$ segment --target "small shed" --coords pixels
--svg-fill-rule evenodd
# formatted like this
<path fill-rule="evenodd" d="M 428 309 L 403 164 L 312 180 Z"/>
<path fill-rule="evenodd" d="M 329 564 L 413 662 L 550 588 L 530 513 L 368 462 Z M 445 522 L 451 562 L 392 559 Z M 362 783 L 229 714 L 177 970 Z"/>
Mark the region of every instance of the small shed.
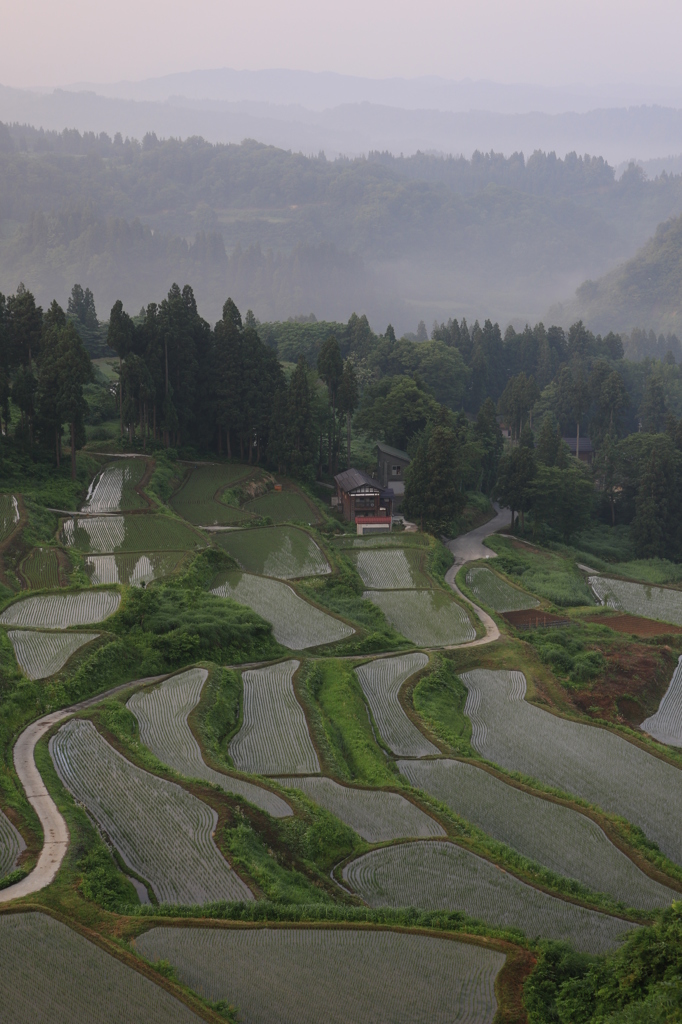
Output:
<path fill-rule="evenodd" d="M 343 517 L 350 522 L 355 522 L 357 515 L 363 517 L 391 517 L 393 513 L 393 503 L 394 493 L 392 489 L 382 487 L 378 481 L 359 470 L 352 468 L 337 475 L 335 479 L 337 491 L 336 504 L 342 511 Z"/>
<path fill-rule="evenodd" d="M 572 455 L 577 456 L 579 460 L 587 464 L 592 464 L 594 452 L 590 438 L 581 436 L 579 440 L 579 451 L 577 450 L 578 440 L 576 437 L 563 437 L 562 440 L 568 447 Z"/>
<path fill-rule="evenodd" d="M 411 460 L 406 452 L 378 442 L 377 447 L 377 475 L 379 483 L 385 488 L 389 487 L 393 490 L 395 498 L 393 505 L 397 508 L 402 500 L 405 488 L 404 479 L 404 473 Z"/>

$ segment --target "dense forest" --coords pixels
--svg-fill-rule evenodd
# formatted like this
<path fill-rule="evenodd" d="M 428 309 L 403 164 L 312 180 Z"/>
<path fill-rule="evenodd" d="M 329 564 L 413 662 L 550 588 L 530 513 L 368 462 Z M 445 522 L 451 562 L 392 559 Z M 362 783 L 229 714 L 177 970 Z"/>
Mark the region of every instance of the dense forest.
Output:
<path fill-rule="evenodd" d="M 236 457 L 308 480 L 327 479 L 351 462 L 351 439 L 365 438 L 361 466 L 372 471 L 376 440 L 407 450 L 413 459 L 406 475 L 405 511 L 434 531 L 449 534 L 472 492 L 496 498 L 518 514 L 519 529 L 568 541 L 592 522 L 630 526 L 637 555 L 682 560 L 682 373 L 679 341 L 671 335 L 664 360 L 628 361 L 620 334 L 594 335 L 579 320 L 567 331 L 557 326 L 502 330 L 493 321 L 433 323 L 430 339 L 422 322 L 417 337 L 398 337 L 390 324 L 380 336 L 372 331 L 366 316 L 353 314 L 347 323 L 314 321 L 260 324 L 250 309 L 243 317 L 231 297 L 223 305 L 222 316 L 213 326 L 201 316 L 192 287 L 174 285 L 166 297 L 131 316 L 117 299 L 106 324 L 99 323 L 91 290 L 73 286 L 66 311 L 54 300 L 44 312 L 26 287 L 0 301 L 0 405 L 4 422 L 3 448 L 61 464 L 63 429 L 66 424 L 72 464 L 89 427 L 91 440 L 111 438 L 101 425 L 117 419 L 120 444 L 179 451 L 186 459 L 207 453 Z M 572 457 L 562 438 L 589 435 L 596 455 L 590 468 Z M 112 357 L 114 383 L 91 360 L 88 351 L 103 344 Z M 505 447 L 500 423 L 509 428 L 512 442 Z"/>
<path fill-rule="evenodd" d="M 314 311 L 318 316 L 345 321 L 353 309 L 362 308 L 374 325 L 393 320 L 400 334 L 420 320 L 452 312 L 460 318 L 485 308 L 494 319 L 518 324 L 541 317 L 550 302 L 566 296 L 586 278 L 597 278 L 646 242 L 659 223 L 682 212 L 682 177 L 662 174 L 650 182 L 634 164 L 619 180 L 602 158 L 534 153 L 531 157 L 475 153 L 471 160 L 420 154 L 406 159 L 376 152 L 363 159 L 309 157 L 249 141 L 236 145 L 212 145 L 199 138 L 161 140 L 149 133 L 142 141 L 67 130 L 61 133 L 4 125 L 0 126 L 0 289 L 11 293 L 22 279 L 44 305 L 56 294 L 64 305 L 73 280 L 87 280 L 106 309 L 120 296 L 128 308 L 140 308 L 151 294 L 164 294 L 175 280 L 196 280 L 197 299 L 211 319 L 218 318 L 226 293 L 266 321 Z M 620 330 L 659 328 L 659 310 L 633 303 Z"/>

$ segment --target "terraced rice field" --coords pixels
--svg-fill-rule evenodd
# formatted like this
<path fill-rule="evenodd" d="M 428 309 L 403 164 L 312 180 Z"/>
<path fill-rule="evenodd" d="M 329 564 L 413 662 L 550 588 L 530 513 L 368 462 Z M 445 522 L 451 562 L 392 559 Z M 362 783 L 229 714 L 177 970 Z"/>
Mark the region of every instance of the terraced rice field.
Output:
<path fill-rule="evenodd" d="M 291 587 L 274 579 L 236 572 L 228 572 L 220 575 L 215 582 L 211 593 L 234 600 L 251 608 L 272 625 L 274 635 L 277 641 L 292 650 L 299 650 L 340 641 L 356 632 L 352 627 L 312 606 L 297 595 Z"/>
<path fill-rule="evenodd" d="M 221 855 L 211 838 L 217 823 L 217 814 L 208 806 L 180 787 L 134 766 L 108 744 L 89 721 L 71 719 L 50 740 L 50 753 L 61 780 L 79 802 L 83 803 L 114 844 L 127 864 L 150 883 L 160 902 L 192 904 L 218 900 L 245 900 L 253 898 L 250 891 Z"/>
<path fill-rule="evenodd" d="M 682 771 L 605 729 L 566 720 L 525 702 L 526 680 L 522 673 L 478 669 L 461 675 L 469 692 L 464 709 L 472 724 L 472 745 L 483 757 L 511 770 L 516 770 L 550 785 L 581 797 L 640 826 L 670 859 L 682 865 L 682 832 L 678 826 L 682 816 Z"/>
<path fill-rule="evenodd" d="M 205 669 L 193 668 L 169 679 L 152 689 L 140 690 L 131 697 L 126 705 L 138 720 L 140 739 L 162 762 L 186 777 L 202 779 L 217 785 L 227 792 L 235 793 L 278 818 L 290 816 L 293 812 L 287 803 L 269 790 L 211 769 L 203 760 L 200 747 L 188 724 L 188 715 L 199 702 L 203 686 L 208 674 Z"/>
<path fill-rule="evenodd" d="M 116 583 L 139 586 L 144 582 L 146 584 L 154 579 L 171 574 L 181 562 L 185 554 L 181 551 L 169 551 L 167 552 L 150 552 L 146 554 L 118 554 L 88 555 L 85 560 L 85 568 L 92 585 Z"/>
<path fill-rule="evenodd" d="M 226 999 L 238 1005 L 242 1019 L 254 1024 L 363 1024 L 370 1021 L 400 1024 L 491 1024 L 496 1011 L 494 981 L 505 960 L 503 954 L 468 944 L 424 936 L 375 931 L 316 929 L 184 929 L 162 927 L 149 930 L 136 940 L 136 948 L 149 959 L 166 959 L 177 967 L 180 980 L 211 1001 Z"/>
<path fill-rule="evenodd" d="M 474 566 L 466 572 L 466 582 L 477 599 L 500 613 L 533 608 L 540 604 L 538 600 L 525 592 L 514 587 L 503 580 L 488 568 L 481 566 Z"/>
<path fill-rule="evenodd" d="M 98 475 L 93 479 L 81 511 L 91 513 L 119 511 L 146 507 L 147 503 L 137 491 L 136 486 L 140 484 L 147 467 L 146 459 L 118 459 L 106 465 Z"/>
<path fill-rule="evenodd" d="M 359 667 L 355 670 L 381 737 L 390 749 L 400 756 L 419 757 L 441 753 L 419 730 L 406 715 L 398 699 L 399 690 L 409 677 L 429 664 L 427 656 L 418 652 L 391 658 L 380 658 Z"/>
<path fill-rule="evenodd" d="M 48 588 L 55 589 L 61 586 L 59 575 L 59 563 L 55 549 L 49 548 L 36 547 L 25 557 L 20 566 L 20 570 L 31 589 L 37 589 Z"/>
<path fill-rule="evenodd" d="M 42 913 L 24 913 L 0 916 L 0 1003 L 5 1024 L 65 1024 L 200 1024 L 200 1019 L 171 995 L 132 968 L 128 967 L 65 925 Z"/>
<path fill-rule="evenodd" d="M 0 494 L 0 543 L 7 539 L 12 533 L 20 519 L 20 515 L 17 498 L 11 494 Z"/>
<path fill-rule="evenodd" d="M 364 591 L 363 597 L 370 600 L 381 608 L 390 624 L 405 637 L 416 645 L 429 647 L 464 643 L 475 639 L 475 630 L 465 610 L 448 595 L 440 591 L 428 590 L 373 591 Z"/>
<path fill-rule="evenodd" d="M 20 834 L 2 811 L 0 809 L 0 879 L 11 873 L 21 852 L 25 849 L 25 844 Z M 3 960 L 0 955 L 0 963 Z"/>
<path fill-rule="evenodd" d="M 12 644 L 17 662 L 28 679 L 36 680 L 46 678 L 59 671 L 79 648 L 98 637 L 99 633 L 65 633 L 59 634 L 29 630 L 8 631 L 8 636 Z"/>
<path fill-rule="evenodd" d="M 304 713 L 295 696 L 293 686 L 293 676 L 299 665 L 299 661 L 290 661 L 261 669 L 244 671 L 242 675 L 244 690 L 242 727 L 229 744 L 229 753 L 236 767 L 244 771 L 266 775 L 313 773 L 320 771 L 319 761 L 309 734 Z"/>
<path fill-rule="evenodd" d="M 533 888 L 487 861 L 450 843 L 437 841 L 422 841 L 385 847 L 372 851 L 347 865 L 343 872 L 344 879 L 370 906 L 413 907 L 428 910 L 458 910 L 494 926 L 520 929 L 530 938 L 542 937 L 571 943 L 576 949 L 595 954 L 615 947 L 620 936 L 633 927 L 631 923 L 574 905 Z"/>
<path fill-rule="evenodd" d="M 83 593 L 56 595 L 38 595 L 22 599 L 9 606 L 0 616 L 0 624 L 7 625 L 51 629 L 63 629 L 71 626 L 86 625 L 103 621 L 116 611 L 120 603 L 120 594 L 114 591 L 87 591 Z"/>
<path fill-rule="evenodd" d="M 311 525 L 317 522 L 318 518 L 314 510 L 301 494 L 293 490 L 274 491 L 274 490 L 243 504 L 243 508 L 257 516 L 268 517 L 275 523 L 296 522 L 302 522 Z"/>
<path fill-rule="evenodd" d="M 199 466 L 191 471 L 189 476 L 170 501 L 171 506 L 176 512 L 190 523 L 201 526 L 218 525 L 234 525 L 247 520 L 251 517 L 239 508 L 222 502 L 220 498 L 220 493 L 248 476 L 253 471 L 246 466 L 233 464 Z"/>
<path fill-rule="evenodd" d="M 674 746 L 682 747 L 682 657 L 678 663 L 668 688 L 662 700 L 656 713 L 642 722 L 640 728 L 660 742 Z"/>
<path fill-rule="evenodd" d="M 64 545 L 86 553 L 141 552 L 160 551 L 186 551 L 205 546 L 206 541 L 182 522 L 163 515 L 112 516 L 68 519 L 64 521 L 61 538 Z"/>
<path fill-rule="evenodd" d="M 323 553 L 310 535 L 303 530 L 288 526 L 229 532 L 215 536 L 216 543 L 231 555 L 243 570 L 251 573 L 284 579 L 300 578 L 331 573 L 331 569 Z"/>
<path fill-rule="evenodd" d="M 424 570 L 425 552 L 416 548 L 351 551 L 347 557 L 352 561 L 367 588 L 383 590 L 406 589 L 421 587 L 431 588 L 432 582 Z"/>
<path fill-rule="evenodd" d="M 601 576 L 590 576 L 588 582 L 600 602 L 608 607 L 634 615 L 682 625 L 682 592 L 658 587 L 612 579 Z"/>
<path fill-rule="evenodd" d="M 595 891 L 607 893 L 628 906 L 646 909 L 666 906 L 679 897 L 676 892 L 650 879 L 610 842 L 602 830 L 587 817 L 564 806 L 539 798 L 510 786 L 474 765 L 452 760 L 399 761 L 400 772 L 413 786 L 430 794 L 467 820 L 520 853 L 559 874 L 583 883 Z"/>
<path fill-rule="evenodd" d="M 318 804 L 335 815 L 368 842 L 377 843 L 405 837 L 416 837 L 444 836 L 445 832 L 438 822 L 400 795 L 383 791 L 357 789 L 340 785 L 331 779 L 323 777 L 279 779 L 282 785 L 300 790 Z"/>

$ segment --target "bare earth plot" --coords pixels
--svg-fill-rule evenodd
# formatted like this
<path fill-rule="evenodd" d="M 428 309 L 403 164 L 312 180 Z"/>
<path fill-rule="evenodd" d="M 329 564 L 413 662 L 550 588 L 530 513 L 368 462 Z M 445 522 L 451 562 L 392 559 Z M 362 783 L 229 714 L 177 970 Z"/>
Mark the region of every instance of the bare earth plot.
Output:
<path fill-rule="evenodd" d="M 91 513 L 119 511 L 146 507 L 146 503 L 135 488 L 141 481 L 148 465 L 144 459 L 118 459 L 106 465 L 98 475 L 93 479 L 81 511 Z"/>
<path fill-rule="evenodd" d="M 670 684 L 662 700 L 656 713 L 641 723 L 640 728 L 660 742 L 675 746 L 682 747 L 682 658 L 674 673 Z"/>
<path fill-rule="evenodd" d="M 494 981 L 505 960 L 502 953 L 450 940 L 389 932 L 321 929 L 177 929 L 161 927 L 148 931 L 136 940 L 137 949 L 149 959 L 166 959 L 177 967 L 180 980 L 212 1002 L 224 998 L 239 1006 L 243 1018 L 251 1024 L 366 1024 L 383 1021 L 398 1024 L 491 1024 L 496 1008 Z"/>
<path fill-rule="evenodd" d="M 52 629 L 64 629 L 71 626 L 86 625 L 103 621 L 116 611 L 120 603 L 120 594 L 114 591 L 87 591 L 83 593 L 58 595 L 38 595 L 20 600 L 7 608 L 0 616 L 0 624 L 7 625 Z"/>
<path fill-rule="evenodd" d="M 251 892 L 218 851 L 211 837 L 217 823 L 217 815 L 211 808 L 180 787 L 150 774 L 125 759 L 102 738 L 90 721 L 71 719 L 50 739 L 50 753 L 61 780 L 77 800 L 82 802 L 114 844 L 127 864 L 151 884 L 160 902 L 193 904 L 223 899 L 232 900 L 253 899 Z"/>
<path fill-rule="evenodd" d="M 203 686 L 208 674 L 205 669 L 193 668 L 169 679 L 152 689 L 138 691 L 127 701 L 127 706 L 138 720 L 140 739 L 162 762 L 188 778 L 199 778 L 218 785 L 225 791 L 237 794 L 276 817 L 290 816 L 293 812 L 287 803 L 269 790 L 214 770 L 204 763 L 199 745 L 188 725 L 188 715 L 199 702 Z"/>
<path fill-rule="evenodd" d="M 469 692 L 464 710 L 472 724 L 472 745 L 485 758 L 583 798 L 607 811 L 619 814 L 640 827 L 675 863 L 682 864 L 682 830 L 678 827 L 682 816 L 682 771 L 607 730 L 562 719 L 525 702 L 526 680 L 522 673 L 480 670 L 464 673 L 461 677 Z"/>
<path fill-rule="evenodd" d="M 60 536 L 64 545 L 86 553 L 98 554 L 124 552 L 191 551 L 205 546 L 205 540 L 183 522 L 164 515 L 112 515 L 65 519 Z"/>
<path fill-rule="evenodd" d="M 300 578 L 331 573 L 331 568 L 320 548 L 306 531 L 292 526 L 280 526 L 238 531 L 215 535 L 215 542 L 234 558 L 242 569 L 251 573 L 285 579 Z"/>
<path fill-rule="evenodd" d="M 177 567 L 185 555 L 183 551 L 168 551 L 164 552 L 151 552 L 147 554 L 110 554 L 90 555 L 85 558 L 85 569 L 93 585 L 117 583 L 135 586 L 145 585 L 152 580 L 172 573 Z"/>
<path fill-rule="evenodd" d="M 251 471 L 247 466 L 232 464 L 201 465 L 191 471 L 186 481 L 170 500 L 171 507 L 181 516 L 192 524 L 201 526 L 220 525 L 234 525 L 249 520 L 250 516 L 235 505 L 231 505 L 220 500 L 220 493 L 248 476 Z"/>
<path fill-rule="evenodd" d="M 370 852 L 347 865 L 343 872 L 344 879 L 370 906 L 415 907 L 426 910 L 446 909 L 458 910 L 495 926 L 521 929 L 529 938 L 543 937 L 571 943 L 576 949 L 596 954 L 615 947 L 619 937 L 634 926 L 628 922 L 577 906 L 537 890 L 485 860 L 450 843 L 437 841 L 424 841 L 385 847 Z"/>
<path fill-rule="evenodd" d="M 309 734 L 304 713 L 295 696 L 292 682 L 294 673 L 299 668 L 299 661 L 290 661 L 261 669 L 244 671 L 242 675 L 244 688 L 242 727 L 229 744 L 229 753 L 236 767 L 244 771 L 267 775 L 320 772 L 319 762 Z"/>
<path fill-rule="evenodd" d="M 60 634 L 27 630 L 8 631 L 8 637 L 12 644 L 17 662 L 26 676 L 33 680 L 47 678 L 60 670 L 75 651 L 87 643 L 99 637 L 99 633 L 66 633 Z"/>
<path fill-rule="evenodd" d="M 16 864 L 17 859 L 26 846 L 20 834 L 0 809 L 0 879 L 12 872 Z M 0 956 L 0 963 L 3 961 Z"/>
<path fill-rule="evenodd" d="M 0 916 L 0 1001 L 3 1024 L 77 1024 L 82 1021 L 91 1024 L 199 1024 L 199 1018 L 167 992 L 108 954 L 65 925 L 40 912 Z"/>
<path fill-rule="evenodd" d="M 323 777 L 291 778 L 278 780 L 282 785 L 300 790 L 321 806 L 335 815 L 368 842 L 377 843 L 405 837 L 418 838 L 433 836 L 444 836 L 445 832 L 438 822 L 400 795 L 381 791 L 357 789 L 340 785 L 331 779 Z"/>
<path fill-rule="evenodd" d="M 600 602 L 610 608 L 640 616 L 672 623 L 678 625 L 682 625 L 682 592 L 643 584 L 632 583 L 600 576 L 590 576 L 588 582 Z"/>
<path fill-rule="evenodd" d="M 309 604 L 297 595 L 291 587 L 275 579 L 236 572 L 228 572 L 220 575 L 215 582 L 212 593 L 234 600 L 251 608 L 273 626 L 273 632 L 277 641 L 292 650 L 301 650 L 338 641 L 353 634 L 355 630 L 344 622 L 329 615 Z"/>
<path fill-rule="evenodd" d="M 394 549 L 387 548 L 380 550 L 348 551 L 347 556 L 354 564 L 367 589 L 391 590 L 395 589 L 430 588 L 433 584 L 423 568 L 424 552 L 418 548 L 404 548 Z"/>
<path fill-rule="evenodd" d="M 539 604 L 538 600 L 523 591 L 513 587 L 489 569 L 481 566 L 474 566 L 466 572 L 466 582 L 477 599 L 500 613 L 533 608 Z"/>
<path fill-rule="evenodd" d="M 370 600 L 381 608 L 387 619 L 395 629 L 408 639 L 419 646 L 432 647 L 464 643 L 475 639 L 475 629 L 466 611 L 447 594 L 437 590 L 369 590 L 364 592 L 363 597 Z"/>
<path fill-rule="evenodd" d="M 411 653 L 392 658 L 377 659 L 357 668 L 356 672 L 381 737 L 390 749 L 400 756 L 419 757 L 441 753 L 418 729 L 406 715 L 398 699 L 399 690 L 409 677 L 424 668 L 428 663 L 427 655 L 418 653 Z"/>
<path fill-rule="evenodd" d="M 453 760 L 399 761 L 399 770 L 413 786 L 428 793 L 495 838 L 560 875 L 582 882 L 594 891 L 608 893 L 628 906 L 646 909 L 666 906 L 679 897 L 677 893 L 649 878 L 612 844 L 594 821 L 571 809 L 531 795 L 508 785 L 474 765 Z"/>

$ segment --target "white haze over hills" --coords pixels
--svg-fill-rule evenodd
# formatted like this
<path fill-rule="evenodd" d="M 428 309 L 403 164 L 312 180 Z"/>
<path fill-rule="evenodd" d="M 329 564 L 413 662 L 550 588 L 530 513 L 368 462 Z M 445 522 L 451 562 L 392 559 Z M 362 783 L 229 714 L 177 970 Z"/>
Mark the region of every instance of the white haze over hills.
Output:
<path fill-rule="evenodd" d="M 631 85 L 556 87 L 465 80 L 455 81 L 434 77 L 371 79 L 338 74 L 280 70 L 252 71 L 219 70 L 180 73 L 142 81 L 107 84 L 79 83 L 62 90 L 23 90 L 0 86 L 0 120 L 61 131 L 64 127 L 141 138 L 148 132 L 181 138 L 199 135 L 212 142 L 240 142 L 245 138 L 308 154 L 359 156 L 375 150 L 408 155 L 421 151 L 470 156 L 475 150 L 530 154 L 538 149 L 562 156 L 571 151 L 602 156 L 615 166 L 633 159 L 663 161 L 656 170 L 671 169 L 669 158 L 682 153 L 682 89 L 661 86 L 641 87 Z"/>

